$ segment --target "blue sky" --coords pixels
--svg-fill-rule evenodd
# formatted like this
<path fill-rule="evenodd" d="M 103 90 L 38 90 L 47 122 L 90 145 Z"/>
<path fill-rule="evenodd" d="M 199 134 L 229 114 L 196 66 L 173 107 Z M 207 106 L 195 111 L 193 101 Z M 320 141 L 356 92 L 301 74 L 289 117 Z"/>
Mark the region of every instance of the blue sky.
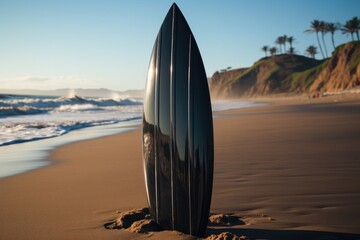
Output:
<path fill-rule="evenodd" d="M 144 89 L 149 59 L 153 44 L 161 24 L 173 1 L 162 0 L 157 1 L 141 0 L 65 0 L 61 1 L 51 0 L 20 1 L 16 0 L 0 0 L 0 89 L 21 89 L 25 88 L 42 89 L 71 88 L 107 88 L 115 90 Z M 295 37 L 294 46 L 298 54 L 304 54 L 305 48 L 311 44 L 317 44 L 315 35 L 303 33 L 314 19 L 342 23 L 355 16 L 359 17 L 360 1 L 356 0 L 243 0 L 211 1 L 202 0 L 190 1 L 176 1 L 189 24 L 198 43 L 204 62 L 207 75 L 211 76 L 215 71 L 230 66 L 234 68 L 250 66 L 265 54 L 260 50 L 263 45 L 274 45 L 275 38 L 284 34 Z M 336 44 L 347 42 L 351 39 L 337 31 L 335 38 Z M 326 36 L 328 49 L 332 49 L 329 36 Z"/>

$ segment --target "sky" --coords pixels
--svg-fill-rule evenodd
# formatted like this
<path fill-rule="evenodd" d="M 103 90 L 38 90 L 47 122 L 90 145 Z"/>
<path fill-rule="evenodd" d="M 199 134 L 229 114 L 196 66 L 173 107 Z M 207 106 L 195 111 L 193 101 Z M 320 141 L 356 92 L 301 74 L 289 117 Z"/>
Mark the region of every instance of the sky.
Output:
<path fill-rule="evenodd" d="M 150 55 L 156 37 L 162 22 L 173 1 L 161 0 L 34 0 L 0 0 L 0 89 L 34 89 L 47 90 L 63 88 L 106 88 L 114 90 L 143 89 L 145 85 Z M 276 37 L 284 34 L 295 37 L 294 47 L 298 54 L 304 54 L 306 46 L 317 44 L 316 35 L 303 33 L 310 27 L 310 22 L 315 19 L 343 23 L 355 16 L 359 17 L 360 0 L 212 0 L 180 0 L 175 1 L 185 16 L 195 37 L 202 55 L 207 75 L 211 77 L 215 71 L 229 67 L 235 68 L 248 67 L 265 55 L 260 48 L 265 45 L 274 46 Z M 335 38 L 336 45 L 350 41 L 350 37 L 336 31 Z M 327 49 L 332 50 L 330 36 L 326 35 Z"/>

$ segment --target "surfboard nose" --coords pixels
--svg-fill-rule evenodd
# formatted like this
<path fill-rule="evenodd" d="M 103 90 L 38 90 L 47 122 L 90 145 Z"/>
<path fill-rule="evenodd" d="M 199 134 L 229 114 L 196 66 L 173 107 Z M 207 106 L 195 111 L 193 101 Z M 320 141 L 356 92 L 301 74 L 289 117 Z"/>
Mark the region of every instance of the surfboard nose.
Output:
<path fill-rule="evenodd" d="M 179 12 L 180 10 L 176 3 L 174 2 L 171 7 L 170 9 L 174 9 L 172 10 L 177 9 Z"/>
<path fill-rule="evenodd" d="M 176 18 L 178 19 L 177 21 L 186 23 L 187 25 L 187 22 L 183 14 L 180 9 L 176 3 L 173 3 L 168 12 L 165 18 L 164 23 L 166 20 L 167 19 L 172 19 L 173 23 Z M 175 25 L 171 26 L 176 28 L 176 26 Z"/>

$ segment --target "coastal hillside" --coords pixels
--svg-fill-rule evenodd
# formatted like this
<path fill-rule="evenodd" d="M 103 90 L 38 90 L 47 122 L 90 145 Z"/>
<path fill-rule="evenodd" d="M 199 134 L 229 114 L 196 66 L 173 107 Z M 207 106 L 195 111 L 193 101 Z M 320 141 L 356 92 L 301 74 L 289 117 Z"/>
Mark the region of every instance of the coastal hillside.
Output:
<path fill-rule="evenodd" d="M 350 43 L 343 45 L 339 46 L 335 51 L 332 57 L 328 60 L 326 65 L 320 73 L 310 88 L 310 92 L 318 91 L 323 92 L 336 92 L 341 91 L 359 86 L 360 84 L 360 41 Z"/>
<path fill-rule="evenodd" d="M 360 85 L 360 68 L 359 64 L 360 58 L 360 41 L 343 44 L 336 48 L 331 58 L 324 60 L 318 60 L 298 55 L 284 54 L 263 58 L 258 61 L 252 66 L 248 68 L 244 68 L 221 72 L 216 72 L 212 77 L 210 81 L 210 90 L 213 98 L 231 98 L 245 96 L 254 96 L 274 94 L 297 94 L 318 92 L 322 93 L 327 92 L 336 92 L 355 87 Z"/>

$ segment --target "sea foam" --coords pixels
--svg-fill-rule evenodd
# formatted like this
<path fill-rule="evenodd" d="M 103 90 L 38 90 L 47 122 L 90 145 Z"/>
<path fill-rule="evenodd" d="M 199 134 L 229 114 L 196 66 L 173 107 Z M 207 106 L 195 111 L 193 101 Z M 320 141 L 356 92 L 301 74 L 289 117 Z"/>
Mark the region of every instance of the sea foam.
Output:
<path fill-rule="evenodd" d="M 129 99 L 89 98 L 85 98 L 74 95 L 69 97 L 24 96 L 2 95 L 0 102 L 0 146 L 29 141 L 60 136 L 73 130 L 88 127 L 117 123 L 131 119 L 140 119 L 142 110 L 142 101 L 134 99 Z"/>

